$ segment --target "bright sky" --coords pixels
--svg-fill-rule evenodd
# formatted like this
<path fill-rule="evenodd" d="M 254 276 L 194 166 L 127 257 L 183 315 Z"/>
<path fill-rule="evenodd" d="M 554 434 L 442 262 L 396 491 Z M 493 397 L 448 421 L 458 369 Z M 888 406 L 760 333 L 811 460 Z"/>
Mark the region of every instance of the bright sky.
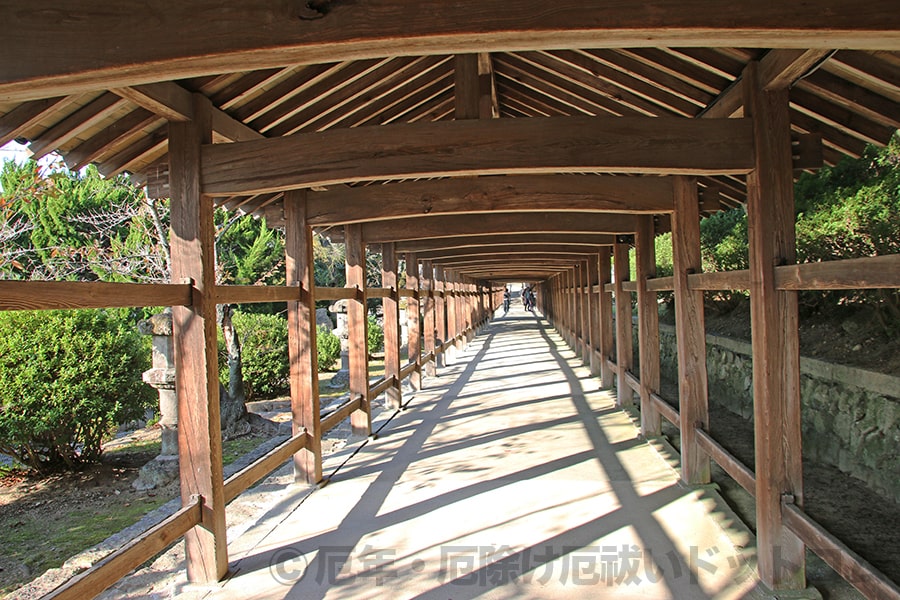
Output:
<path fill-rule="evenodd" d="M 14 160 L 18 162 L 26 160 L 29 157 L 27 147 L 19 144 L 14 141 L 11 141 L 4 146 L 0 147 L 0 162 L 10 159 Z"/>

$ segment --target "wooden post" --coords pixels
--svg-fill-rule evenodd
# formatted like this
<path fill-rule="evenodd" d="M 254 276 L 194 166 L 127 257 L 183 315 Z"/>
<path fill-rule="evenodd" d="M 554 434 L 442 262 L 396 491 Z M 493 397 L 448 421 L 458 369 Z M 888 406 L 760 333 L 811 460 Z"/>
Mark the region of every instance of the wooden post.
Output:
<path fill-rule="evenodd" d="M 424 302 L 424 350 L 425 354 L 431 353 L 433 357 L 435 352 L 436 328 L 436 320 L 434 291 L 433 266 L 431 260 L 422 260 L 422 286 L 425 297 Z M 425 363 L 425 374 L 429 377 L 436 377 L 437 373 L 435 359 L 433 358 Z"/>
<path fill-rule="evenodd" d="M 612 359 L 614 342 L 614 335 L 612 294 L 604 289 L 605 285 L 612 282 L 611 271 L 611 249 L 607 245 L 600 249 L 598 256 L 598 310 L 600 331 L 599 346 L 601 358 L 600 363 L 601 385 L 605 388 L 612 388 L 614 375 L 608 364 L 608 359 Z"/>
<path fill-rule="evenodd" d="M 447 340 L 447 325 L 446 298 L 444 295 L 446 287 L 444 281 L 444 273 L 442 267 L 435 267 L 435 290 L 437 295 L 435 297 L 435 306 L 436 338 L 435 345 L 442 344 Z M 444 354 L 442 353 L 436 357 L 436 367 L 442 367 L 445 365 Z"/>
<path fill-rule="evenodd" d="M 804 544 L 782 523 L 781 500 L 783 495 L 791 495 L 798 507 L 803 503 L 798 318 L 798 301 L 796 291 L 778 291 L 775 287 L 775 266 L 796 263 L 795 232 L 789 95 L 787 89 L 764 91 L 758 82 L 757 63 L 749 63 L 743 76 L 745 116 L 752 120 L 756 154 L 755 166 L 747 178 L 747 206 L 750 259 L 750 277 L 756 472 L 757 527 L 759 572 L 763 582 L 774 589 L 801 589 L 806 587 Z"/>
<path fill-rule="evenodd" d="M 587 283 L 588 287 L 587 292 L 589 341 L 589 365 L 592 376 L 600 376 L 602 357 L 600 351 L 600 344 L 601 330 L 599 308 L 599 295 L 593 290 L 599 282 L 599 257 L 594 255 L 587 262 Z"/>
<path fill-rule="evenodd" d="M 586 365 L 590 365 L 591 346 L 590 314 L 590 302 L 588 288 L 589 275 L 588 270 L 587 261 L 582 261 L 578 263 L 578 271 L 580 275 L 579 282 L 579 303 L 581 308 L 579 318 L 580 322 L 582 363 Z"/>
<path fill-rule="evenodd" d="M 417 257 L 415 253 L 406 253 L 407 288 L 412 291 L 412 295 L 407 298 L 408 342 L 408 361 L 416 363 L 417 367 L 410 375 L 410 385 L 415 390 L 421 390 L 421 341 L 420 318 L 419 283 L 419 270 Z"/>
<path fill-rule="evenodd" d="M 169 146 L 171 209 L 171 266 L 173 282 L 192 282 L 193 305 L 172 307 L 179 421 L 178 432 L 181 496 L 183 505 L 190 504 L 194 495 L 203 497 L 202 523 L 185 534 L 187 574 L 190 582 L 217 582 L 227 573 L 228 565 L 225 517 L 218 372 L 216 339 L 215 266 L 213 200 L 200 194 L 200 147 L 212 142 L 212 104 L 201 94 L 193 94 L 193 121 L 169 122 Z"/>
<path fill-rule="evenodd" d="M 367 311 L 366 298 L 366 268 L 365 245 L 362 236 L 362 227 L 359 223 L 345 225 L 346 267 L 346 287 L 356 289 L 356 296 L 347 302 L 347 308 L 349 339 L 349 390 L 351 399 L 360 398 L 360 407 L 350 415 L 352 433 L 356 436 L 367 436 L 371 434 L 371 412 L 368 391 Z"/>
<path fill-rule="evenodd" d="M 399 408 L 402 402 L 402 397 L 400 375 L 400 327 L 398 273 L 397 260 L 394 243 L 383 243 L 382 248 L 382 286 L 391 290 L 389 294 L 383 300 L 384 341 L 385 363 L 385 377 L 393 377 L 393 384 L 386 391 L 387 406 L 394 409 Z"/>
<path fill-rule="evenodd" d="M 628 243 L 615 243 L 614 248 L 616 327 L 617 397 L 617 405 L 621 407 L 633 405 L 633 393 L 631 388 L 627 383 L 625 374 L 632 370 L 633 364 L 633 314 L 630 294 L 622 290 L 622 283 L 630 279 L 629 248 Z"/>
<path fill-rule="evenodd" d="M 460 281 L 459 273 L 451 272 L 452 281 L 452 285 L 454 293 L 454 300 L 455 326 L 453 334 L 455 341 L 454 345 L 457 351 L 460 352 L 465 349 L 465 343 L 462 334 L 465 328 L 464 311 L 464 298 L 462 292 L 462 287 Z"/>
<path fill-rule="evenodd" d="M 581 315 L 582 311 L 582 297 L 580 292 L 581 282 L 581 271 L 580 264 L 577 262 L 571 270 L 571 283 L 574 339 L 573 350 L 579 356 L 584 359 L 582 343 L 584 333 L 582 327 Z"/>
<path fill-rule="evenodd" d="M 575 283 L 575 268 L 568 268 L 565 273 L 566 281 L 565 290 L 566 296 L 568 341 L 570 346 L 576 353 L 577 339 L 576 310 Z"/>
<path fill-rule="evenodd" d="M 646 289 L 647 280 L 656 275 L 656 266 L 654 241 L 655 235 L 652 215 L 639 215 L 636 236 L 637 301 L 638 311 L 641 425 L 642 434 L 646 437 L 661 436 L 661 416 L 651 398 L 651 393 L 658 393 L 660 382 L 660 352 L 658 310 L 656 293 Z"/>
<path fill-rule="evenodd" d="M 322 480 L 320 407 L 317 358 L 312 231 L 306 224 L 306 190 L 290 190 L 285 193 L 284 205 L 285 227 L 286 280 L 287 286 L 298 286 L 299 301 L 287 302 L 288 338 L 288 350 L 290 361 L 290 379 L 292 422 L 292 430 L 295 435 L 305 428 L 309 435 L 306 447 L 294 455 L 294 466 L 295 480 L 315 484 Z"/>
<path fill-rule="evenodd" d="M 702 272 L 700 236 L 699 224 L 700 220 L 698 192 L 696 178 L 679 176 L 674 178 L 675 208 L 672 219 L 673 260 L 679 396 L 681 453 L 681 479 L 688 484 L 704 484 L 710 482 L 710 459 L 698 444 L 696 432 L 698 428 L 709 429 L 705 323 L 703 291 L 688 289 L 688 275 Z"/>

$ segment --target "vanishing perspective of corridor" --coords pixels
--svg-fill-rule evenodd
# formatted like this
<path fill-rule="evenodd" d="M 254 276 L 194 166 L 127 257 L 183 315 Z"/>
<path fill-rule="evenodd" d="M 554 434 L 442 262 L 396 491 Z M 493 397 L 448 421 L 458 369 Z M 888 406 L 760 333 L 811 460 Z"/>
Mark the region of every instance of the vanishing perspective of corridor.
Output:
<path fill-rule="evenodd" d="M 377 436 L 325 458 L 327 485 L 309 494 L 301 490 L 286 496 L 261 519 L 229 544 L 230 577 L 202 595 L 208 598 L 599 598 L 753 598 L 756 587 L 752 539 L 714 492 L 680 485 L 669 448 L 659 441 L 642 441 L 631 415 L 615 408 L 615 395 L 603 390 L 547 322 L 516 305 L 507 315 L 495 318 L 456 359 L 382 426 Z"/>

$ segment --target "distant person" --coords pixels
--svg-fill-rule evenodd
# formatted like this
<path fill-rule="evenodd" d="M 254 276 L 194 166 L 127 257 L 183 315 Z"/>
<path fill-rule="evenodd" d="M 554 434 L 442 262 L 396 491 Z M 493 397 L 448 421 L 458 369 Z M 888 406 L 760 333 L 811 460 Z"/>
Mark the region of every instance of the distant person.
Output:
<path fill-rule="evenodd" d="M 506 315 L 510 309 L 511 295 L 509 289 L 507 288 L 504 292 L 504 301 L 503 299 L 504 315 Z"/>

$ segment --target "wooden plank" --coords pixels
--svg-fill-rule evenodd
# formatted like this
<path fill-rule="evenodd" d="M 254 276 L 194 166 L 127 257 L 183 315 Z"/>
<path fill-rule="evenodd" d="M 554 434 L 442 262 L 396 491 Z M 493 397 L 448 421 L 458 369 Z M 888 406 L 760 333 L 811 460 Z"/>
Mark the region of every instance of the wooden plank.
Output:
<path fill-rule="evenodd" d="M 696 433 L 697 445 L 746 491 L 752 496 L 756 496 L 756 478 L 754 472 L 737 459 L 703 429 L 698 429 Z"/>
<path fill-rule="evenodd" d="M 143 284 L 100 282 L 32 281 L 0 281 L 0 310 L 43 310 L 66 309 L 155 306 L 189 306 L 192 302 L 192 287 L 187 284 Z"/>
<path fill-rule="evenodd" d="M 622 287 L 622 291 L 632 293 L 636 293 L 638 290 L 638 281 L 628 281 L 627 282 L 623 282 Z"/>
<path fill-rule="evenodd" d="M 692 178 L 679 177 L 674 179 L 676 209 L 673 215 L 672 244 L 673 252 L 673 283 L 675 298 L 679 397 L 681 418 L 680 425 L 681 447 L 681 477 L 684 482 L 692 485 L 709 483 L 710 479 L 710 465 L 708 455 L 701 450 L 697 440 L 698 432 L 709 424 L 705 318 L 702 291 L 690 289 L 690 278 L 702 269 L 699 204 L 697 182 Z"/>
<path fill-rule="evenodd" d="M 410 374 L 410 383 L 414 390 L 421 390 L 421 351 L 422 345 L 420 323 L 419 278 L 419 265 L 415 253 L 406 253 L 406 270 L 407 288 L 414 293 L 407 298 L 408 350 L 408 356 L 410 361 L 416 364 L 416 370 Z M 406 378 L 403 374 L 401 378 Z"/>
<path fill-rule="evenodd" d="M 289 460 L 298 452 L 306 447 L 310 436 L 305 431 L 301 431 L 249 465 L 231 476 L 224 483 L 225 503 L 230 502 L 244 491 Z"/>
<path fill-rule="evenodd" d="M 59 110 L 63 110 L 73 102 L 75 98 L 67 97 L 60 98 L 48 98 L 24 103 L 19 105 L 0 117 L 0 146 L 4 146 L 9 142 L 21 136 L 36 125 L 40 123 L 50 115 Z"/>
<path fill-rule="evenodd" d="M 134 137 L 154 128 L 156 123 L 162 122 L 158 116 L 142 108 L 137 108 L 101 131 L 96 133 L 73 149 L 65 153 L 66 164 L 73 170 L 78 170 L 84 167 L 101 156 L 112 148 L 122 145 Z M 148 190 L 148 195 L 153 198 L 162 197 L 168 198 L 168 173 L 166 170 L 165 187 L 165 194 Z"/>
<path fill-rule="evenodd" d="M 357 396 L 349 399 L 321 418 L 321 426 L 323 434 L 328 432 L 348 417 L 354 412 L 359 410 L 363 400 L 361 396 Z"/>
<path fill-rule="evenodd" d="M 681 421 L 678 409 L 670 404 L 664 398 L 653 392 L 650 397 L 660 415 L 665 418 L 676 427 L 680 427 L 680 423 Z"/>
<path fill-rule="evenodd" d="M 640 380 L 634 373 L 630 371 L 626 371 L 624 374 L 624 381 L 627 386 L 635 393 L 640 393 L 641 384 Z"/>
<path fill-rule="evenodd" d="M 0 100 L 19 101 L 85 90 L 276 67 L 291 64 L 310 64 L 387 56 L 511 51 L 547 48 L 735 47 L 842 48 L 900 50 L 900 26 L 893 1 L 874 0 L 864 6 L 845 0 L 821 0 L 813 12 L 807 6 L 772 2 L 732 5 L 728 11 L 706 11 L 692 2 L 657 0 L 636 5 L 586 4 L 578 0 L 559 0 L 551 12 L 534 0 L 519 4 L 513 12 L 503 0 L 470 0 L 448 4 L 439 0 L 421 0 L 413 13 L 402 0 L 390 0 L 371 5 L 330 4 L 327 10 L 253 0 L 241 2 L 167 3 L 163 9 L 128 0 L 112 7 L 97 0 L 82 3 L 76 15 L 63 12 L 55 20 L 46 17 L 60 6 L 50 0 L 37 0 L 24 9 L 9 0 L 3 8 L 7 33 L 0 48 L 0 57 L 28 56 L 30 60 L 3 60 Z"/>
<path fill-rule="evenodd" d="M 383 185 L 354 187 L 338 186 L 309 194 L 310 224 L 321 225 L 462 213 L 538 211 L 656 213 L 673 210 L 670 178 L 604 176 L 600 175 L 548 175 L 509 175 L 505 177 L 468 178 L 432 181 L 408 181 Z"/>
<path fill-rule="evenodd" d="M 382 299 L 390 297 L 395 290 L 388 288 L 367 288 L 366 293 L 368 298 L 380 298 Z"/>
<path fill-rule="evenodd" d="M 396 384 L 400 381 L 396 376 L 387 376 L 370 385 L 368 393 L 370 398 L 375 398 L 382 393 L 395 389 Z"/>
<path fill-rule="evenodd" d="M 172 281 L 181 282 L 190 280 L 193 285 L 193 304 L 189 307 L 173 306 L 173 319 L 179 423 L 178 428 L 181 495 L 183 504 L 190 503 L 195 494 L 204 498 L 202 527 L 195 527 L 184 536 L 188 581 L 211 583 L 224 578 L 228 568 L 224 502 L 222 452 L 219 399 L 216 308 L 214 297 L 215 265 L 213 201 L 201 193 L 199 161 L 200 144 L 211 141 L 211 105 L 205 97 L 196 94 L 193 98 L 193 121 L 169 123 L 169 139 L 171 200 L 171 257 Z"/>
<path fill-rule="evenodd" d="M 317 351 L 317 326 L 315 312 L 317 293 L 314 277 L 313 233 L 306 221 L 304 204 L 302 198 L 307 192 L 299 190 L 285 192 L 290 201 L 285 208 L 286 225 L 285 232 L 286 284 L 295 289 L 295 298 L 287 304 L 289 368 L 292 426 L 294 436 L 305 430 L 309 435 L 306 445 L 294 455 L 294 480 L 316 485 L 322 478 L 322 462 L 321 441 L 323 430 L 321 425 Z"/>
<path fill-rule="evenodd" d="M 632 309 L 631 298 L 623 293 L 623 282 L 630 280 L 629 251 L 629 244 L 616 243 L 613 247 L 615 279 L 614 288 L 616 323 L 615 321 L 617 380 L 617 406 L 622 407 L 632 406 L 634 402 L 633 394 L 626 384 L 626 375 L 633 367 Z"/>
<path fill-rule="evenodd" d="M 366 223 L 362 225 L 364 239 L 370 243 L 381 243 L 402 240 L 476 235 L 480 236 L 512 232 L 523 233 L 527 232 L 540 233 L 549 232 L 578 234 L 591 233 L 598 234 L 632 232 L 635 227 L 635 215 L 592 213 L 565 213 L 534 213 L 533 214 L 499 213 L 481 215 L 477 220 L 467 215 L 452 215 L 403 219 Z"/>
<path fill-rule="evenodd" d="M 656 294 L 647 290 L 647 280 L 656 276 L 655 235 L 653 217 L 649 215 L 638 216 L 638 227 L 635 238 L 636 260 L 637 298 L 640 382 L 641 430 L 644 437 L 661 436 L 661 421 L 660 414 L 650 395 L 659 392 L 660 380 L 660 360 L 659 311 Z"/>
<path fill-rule="evenodd" d="M 351 397 L 361 397 L 360 407 L 351 414 L 351 429 L 355 436 L 367 436 L 371 434 L 371 411 L 368 393 L 367 307 L 365 294 L 366 288 L 366 264 L 365 245 L 360 224 L 350 224 L 345 226 L 346 270 L 346 286 L 362 291 L 347 303 L 347 316 L 349 335 L 348 343 L 349 355 L 349 390 Z"/>
<path fill-rule="evenodd" d="M 655 277 L 647 280 L 646 285 L 646 290 L 656 292 L 665 291 L 674 291 L 674 276 L 668 276 L 666 277 Z"/>
<path fill-rule="evenodd" d="M 299 294 L 298 288 L 291 286 L 255 286 L 217 285 L 214 290 L 214 296 L 217 304 L 234 304 L 295 301 Z"/>
<path fill-rule="evenodd" d="M 900 288 L 900 254 L 812 263 L 779 266 L 775 268 L 775 284 L 777 290 L 816 290 Z"/>
<path fill-rule="evenodd" d="M 725 271 L 701 273 L 702 272 L 690 273 L 687 278 L 688 280 L 688 289 L 692 291 L 746 290 L 750 287 L 750 270 L 737 270 L 735 271 Z"/>
<path fill-rule="evenodd" d="M 389 408 L 399 408 L 402 400 L 400 369 L 400 350 L 401 344 L 398 279 L 398 262 L 394 244 L 389 243 L 382 245 L 382 284 L 389 290 L 389 294 L 384 297 L 382 304 L 383 309 L 385 366 L 385 379 L 390 379 L 392 384 L 387 390 L 386 402 Z"/>
<path fill-rule="evenodd" d="M 609 120 L 589 117 L 560 117 L 543 119 L 504 119 L 408 123 L 297 134 L 285 137 L 205 146 L 202 154 L 204 193 L 221 196 L 281 191 L 297 187 L 325 186 L 367 179 L 400 179 L 451 176 L 551 173 L 561 171 L 609 171 L 650 174 L 704 174 L 747 173 L 753 152 L 749 137 L 750 124 L 742 119 L 694 119 L 651 117 L 623 117 Z"/>
<path fill-rule="evenodd" d="M 31 141 L 29 148 L 32 159 L 37 161 L 86 130 L 96 125 L 109 117 L 125 105 L 125 101 L 113 94 L 107 92 L 85 105 L 47 129 Z"/>
<path fill-rule="evenodd" d="M 47 600 L 81 600 L 97 596 L 131 571 L 171 545 L 189 530 L 200 523 L 202 518 L 202 497 L 196 496 L 180 509 L 122 547 L 108 555 L 87 569 L 42 597 Z"/>
<path fill-rule="evenodd" d="M 761 580 L 773 590 L 806 588 L 804 547 L 802 541 L 784 527 L 782 520 L 781 496 L 792 494 L 801 506 L 803 497 L 798 315 L 797 292 L 776 290 L 774 265 L 795 263 L 796 259 L 789 102 L 787 90 L 763 91 L 759 85 L 755 63 L 750 63 L 744 73 L 745 112 L 753 118 L 756 147 L 756 167 L 747 178 L 747 211 L 750 254 L 750 280 L 755 444 L 758 565 Z"/>
<path fill-rule="evenodd" d="M 330 300 L 353 299 L 357 297 L 359 293 L 359 290 L 355 288 L 339 288 L 317 287 L 316 286 L 315 291 L 316 298 L 320 300 Z"/>
<path fill-rule="evenodd" d="M 400 375 L 401 380 L 405 379 L 414 373 L 418 368 L 418 364 L 415 362 L 409 362 L 401 368 Z"/>
<path fill-rule="evenodd" d="M 806 545 L 829 565 L 842 577 L 868 598 L 877 598 L 881 600 L 900 600 L 900 587 L 811 518 L 787 496 L 782 503 L 783 519 L 787 528 L 803 540 Z"/>
<path fill-rule="evenodd" d="M 438 261 L 445 259 L 453 259 L 463 257 L 489 257 L 498 255 L 537 254 L 549 257 L 560 254 L 589 256 L 596 253 L 598 247 L 573 245 L 551 246 L 521 244 L 517 245 L 502 245 L 467 248 L 451 248 L 416 253 L 423 259 Z"/>

